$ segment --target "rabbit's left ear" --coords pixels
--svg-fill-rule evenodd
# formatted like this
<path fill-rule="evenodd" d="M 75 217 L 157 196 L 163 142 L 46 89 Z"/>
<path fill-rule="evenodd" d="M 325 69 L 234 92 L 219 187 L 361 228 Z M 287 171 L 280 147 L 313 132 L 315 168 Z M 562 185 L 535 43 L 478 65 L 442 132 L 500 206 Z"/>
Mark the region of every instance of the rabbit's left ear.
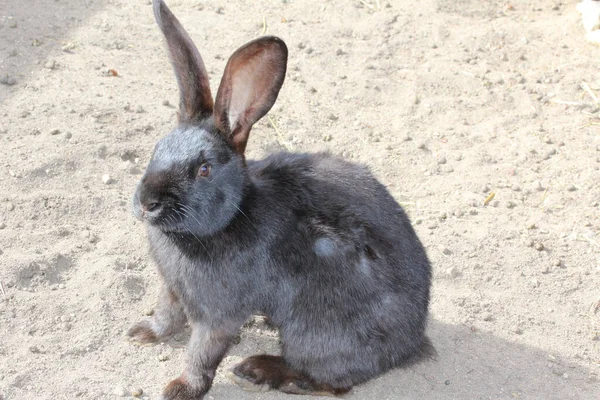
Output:
<path fill-rule="evenodd" d="M 216 126 L 232 145 L 238 154 L 243 155 L 252 125 L 265 115 L 271 108 L 275 102 L 284 80 L 287 66 L 288 51 L 284 42 L 276 37 L 263 37 L 250 42 L 239 49 L 232 55 L 228 62 L 217 93 L 213 115 L 215 119 Z"/>
<path fill-rule="evenodd" d="M 177 19 L 162 0 L 154 0 L 153 5 L 156 20 L 166 39 L 171 61 L 179 87 L 180 93 L 179 122 L 196 122 L 211 115 L 213 108 L 213 101 L 210 88 L 208 74 L 198 50 L 185 30 Z"/>

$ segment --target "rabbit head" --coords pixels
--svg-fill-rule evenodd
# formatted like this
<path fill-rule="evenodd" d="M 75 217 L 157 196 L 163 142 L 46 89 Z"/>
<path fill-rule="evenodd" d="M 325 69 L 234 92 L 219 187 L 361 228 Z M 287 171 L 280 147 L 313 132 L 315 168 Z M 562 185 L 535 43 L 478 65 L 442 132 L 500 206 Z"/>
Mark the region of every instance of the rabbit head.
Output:
<path fill-rule="evenodd" d="M 276 37 L 262 37 L 248 43 L 237 50 L 228 61 L 214 103 L 211 93 L 208 75 L 198 50 L 180 23 L 161 0 L 154 2 L 154 13 L 159 26 L 165 37 L 171 61 L 180 91 L 178 126 L 157 143 L 146 171 L 139 183 L 133 199 L 133 210 L 136 217 L 166 232 L 189 232 L 195 235 L 208 235 L 224 227 L 238 211 L 248 180 L 244 156 L 247 141 L 252 125 L 266 114 L 274 104 L 285 77 L 287 58 L 287 48 L 284 42 Z"/>

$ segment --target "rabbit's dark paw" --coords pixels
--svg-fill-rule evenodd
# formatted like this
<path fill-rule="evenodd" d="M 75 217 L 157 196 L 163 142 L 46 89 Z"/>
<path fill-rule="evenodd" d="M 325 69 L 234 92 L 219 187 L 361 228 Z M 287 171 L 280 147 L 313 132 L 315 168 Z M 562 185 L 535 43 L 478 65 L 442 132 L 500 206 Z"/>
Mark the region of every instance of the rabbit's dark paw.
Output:
<path fill-rule="evenodd" d="M 202 400 L 204 396 L 205 391 L 195 388 L 189 385 L 185 380 L 180 377 L 171 381 L 165 388 L 163 392 L 162 400 Z"/>
<path fill-rule="evenodd" d="M 294 394 L 322 396 L 337 396 L 342 395 L 348 392 L 351 388 L 334 388 L 330 385 L 326 384 L 319 384 L 315 382 L 310 378 L 291 369 L 286 364 L 282 357 L 271 356 L 267 355 L 251 356 L 235 366 L 228 374 L 229 379 L 246 391 L 263 392 L 271 389 L 275 389 L 285 393 Z"/>
<path fill-rule="evenodd" d="M 146 319 L 139 322 L 134 325 L 127 331 L 126 335 L 129 340 L 134 343 L 142 345 L 150 344 L 159 342 L 161 338 L 157 334 L 152 328 L 152 324 L 150 319 Z"/>

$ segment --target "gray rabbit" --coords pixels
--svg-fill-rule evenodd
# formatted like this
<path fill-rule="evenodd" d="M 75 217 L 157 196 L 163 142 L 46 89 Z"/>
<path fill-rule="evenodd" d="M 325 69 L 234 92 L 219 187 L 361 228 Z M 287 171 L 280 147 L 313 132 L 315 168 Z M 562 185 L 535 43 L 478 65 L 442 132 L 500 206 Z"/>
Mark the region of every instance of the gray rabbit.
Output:
<path fill-rule="evenodd" d="M 343 395 L 354 386 L 419 357 L 430 345 L 425 333 L 432 273 L 426 253 L 403 210 L 367 169 L 324 153 L 314 154 L 279 153 L 258 161 L 246 160 L 244 154 L 251 126 L 270 110 L 284 81 L 288 52 L 282 39 L 264 36 L 241 47 L 230 57 L 213 104 L 207 73 L 199 52 L 182 26 L 162 0 L 154 0 L 154 14 L 167 42 L 180 93 L 179 126 L 158 142 L 146 171 L 133 197 L 134 215 L 145 223 L 152 253 L 164 285 L 154 315 L 133 326 L 127 334 L 134 341 L 144 343 L 160 342 L 189 324 L 192 329 L 185 371 L 165 388 L 163 399 L 202 399 L 209 390 L 219 364 L 243 324 L 254 314 L 265 314 L 281 334 L 282 356 L 258 355 L 247 358 L 231 370 L 230 378 L 245 389 L 259 391 L 274 389 L 290 394 Z"/>

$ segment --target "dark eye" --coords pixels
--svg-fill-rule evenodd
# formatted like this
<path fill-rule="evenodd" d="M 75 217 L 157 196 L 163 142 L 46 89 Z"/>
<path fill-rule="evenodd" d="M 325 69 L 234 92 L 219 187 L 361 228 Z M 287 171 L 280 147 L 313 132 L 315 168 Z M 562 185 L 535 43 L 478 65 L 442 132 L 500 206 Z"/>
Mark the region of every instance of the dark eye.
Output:
<path fill-rule="evenodd" d="M 198 176 L 205 177 L 207 177 L 210 173 L 210 169 L 211 171 L 210 165 L 206 163 L 205 163 L 201 165 L 198 171 Z"/>

